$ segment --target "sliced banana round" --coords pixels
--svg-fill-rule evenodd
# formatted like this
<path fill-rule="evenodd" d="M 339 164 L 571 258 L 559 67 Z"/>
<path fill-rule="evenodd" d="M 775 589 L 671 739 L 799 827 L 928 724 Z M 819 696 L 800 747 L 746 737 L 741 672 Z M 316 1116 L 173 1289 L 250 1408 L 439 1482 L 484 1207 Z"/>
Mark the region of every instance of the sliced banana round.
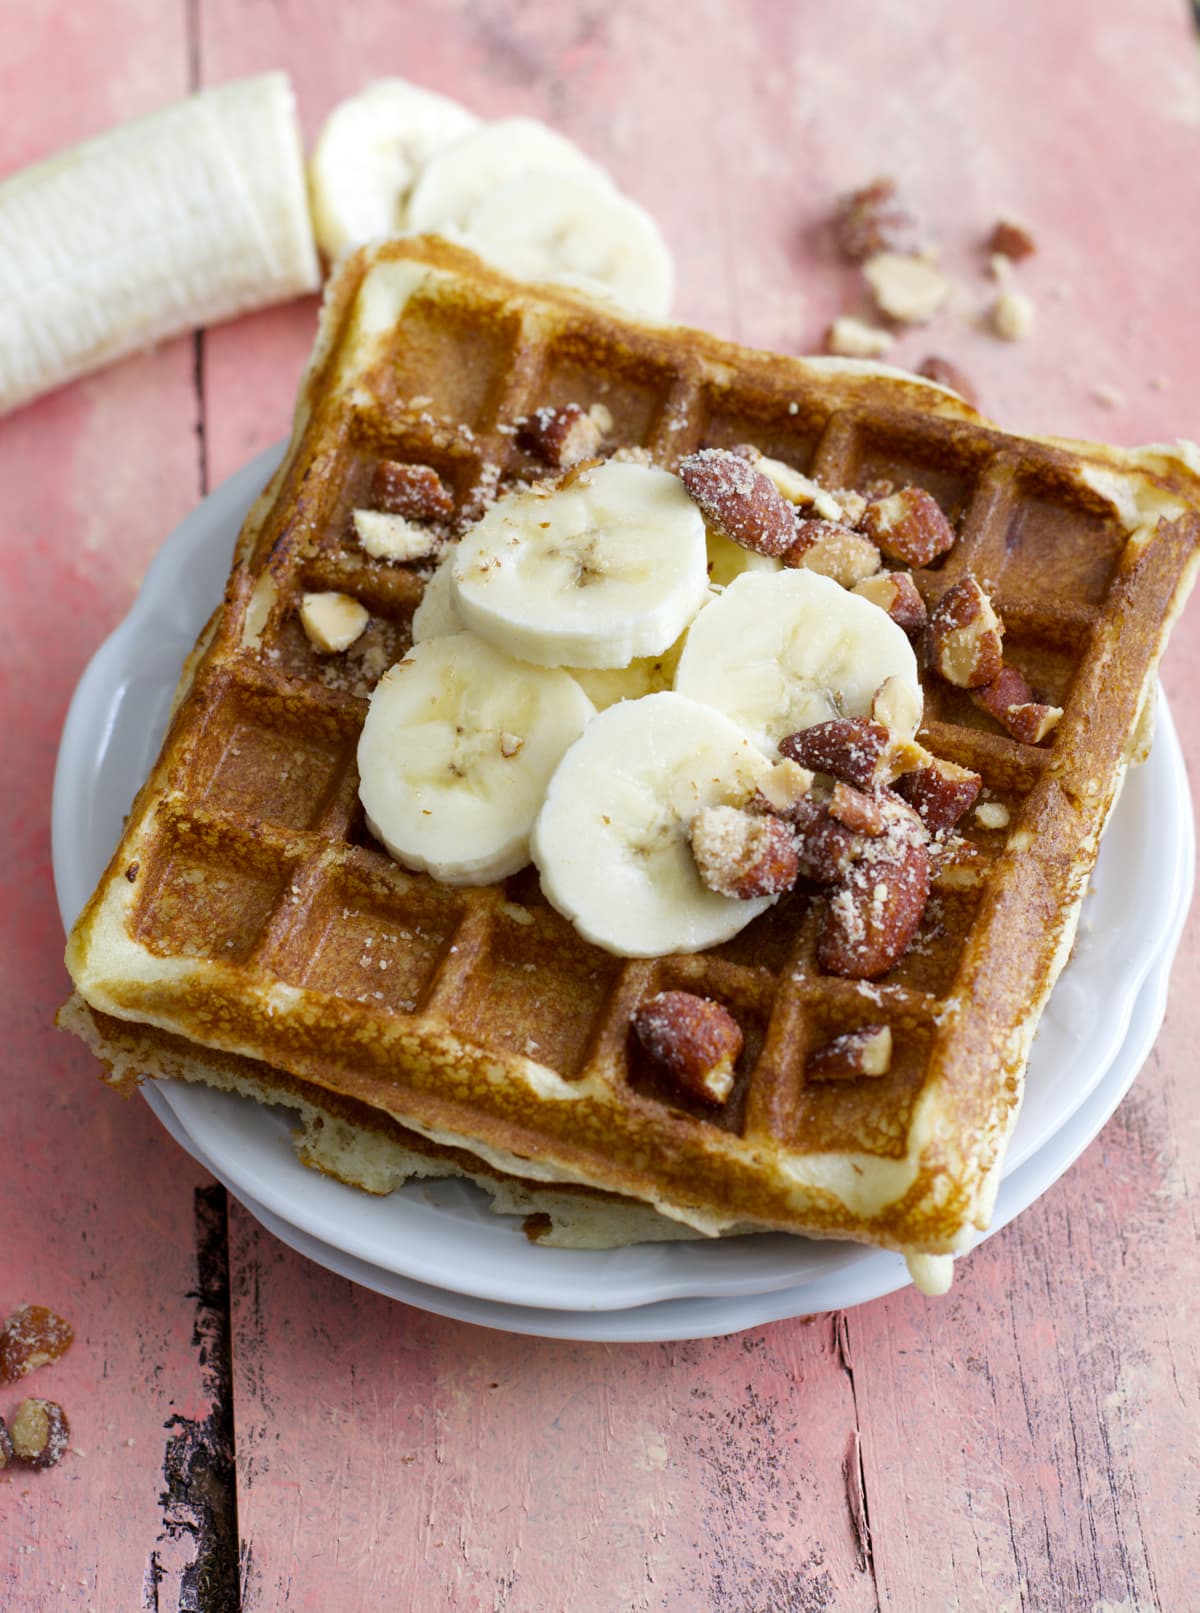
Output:
<path fill-rule="evenodd" d="M 722 590 L 737 577 L 746 572 L 776 573 L 782 569 L 782 562 L 776 557 L 768 556 L 747 548 L 713 529 L 709 529 L 707 536 L 708 568 L 710 584 Z"/>
<path fill-rule="evenodd" d="M 615 669 L 563 668 L 575 678 L 598 711 L 618 702 L 671 688 L 685 639 L 685 633 L 662 655 L 637 658 L 626 667 Z M 412 620 L 412 640 L 414 644 L 431 638 L 462 632 L 465 626 L 455 605 L 450 569 L 455 556 L 452 551 L 441 562 L 428 581 Z"/>
<path fill-rule="evenodd" d="M 377 80 L 360 93 L 336 105 L 320 131 L 309 162 L 309 186 L 315 232 L 322 251 L 330 261 L 368 240 L 396 235 L 404 229 L 407 196 L 414 181 L 436 151 L 478 127 L 480 119 L 456 101 L 395 77 Z"/>
<path fill-rule="evenodd" d="M 770 765 L 746 733 L 711 709 L 670 691 L 613 706 L 596 717 L 558 765 L 533 831 L 531 849 L 546 897 L 591 942 L 621 956 L 635 957 L 695 951 L 725 941 L 773 903 L 774 897 L 740 900 L 718 895 L 701 882 L 690 846 L 689 825 L 703 807 L 743 799 Z"/>
<path fill-rule="evenodd" d="M 660 655 L 672 645 L 702 605 L 708 588 L 704 525 L 700 513 L 677 477 L 649 466 L 610 461 L 560 489 L 536 488 L 503 497 L 459 543 L 451 572 L 455 605 L 465 624 L 516 658 L 543 665 L 594 668 L 626 667 L 634 658 Z"/>
<path fill-rule="evenodd" d="M 614 188 L 605 171 L 565 137 L 532 118 L 516 117 L 488 122 L 454 141 L 432 156 L 412 188 L 407 207 L 407 229 L 459 235 L 467 228 L 469 219 L 491 193 L 511 179 L 532 171 L 564 173 L 591 180 L 611 193 Z"/>
<path fill-rule="evenodd" d="M 696 621 L 688 636 L 675 678 L 675 691 L 727 714 L 770 753 L 785 735 L 834 717 L 870 715 L 874 694 L 888 678 L 900 678 L 914 696 L 910 709 L 919 721 L 922 698 L 915 655 L 905 633 L 876 607 L 827 578 L 804 569 L 784 570 L 775 576 L 751 571 L 736 578 Z"/>
<path fill-rule="evenodd" d="M 413 615 L 411 626 L 412 643 L 416 644 L 428 639 L 441 637 L 463 631 L 465 625 L 457 609 L 454 598 L 451 568 L 457 552 L 452 550 L 444 556 L 426 582 L 419 602 Z"/>
<path fill-rule="evenodd" d="M 562 281 L 595 294 L 611 297 L 627 309 L 662 319 L 669 311 L 674 285 L 674 264 L 660 229 L 643 207 L 613 189 L 610 183 L 583 172 L 533 170 L 513 176 L 483 197 L 464 220 L 464 240 L 514 276 L 532 281 Z"/>
<path fill-rule="evenodd" d="M 674 668 L 667 656 L 635 658 L 627 667 L 616 669 L 566 668 L 585 691 L 598 712 L 624 700 L 638 699 L 652 693 L 671 689 Z"/>
<path fill-rule="evenodd" d="M 399 863 L 453 885 L 479 885 L 506 877 L 528 863 L 530 831 L 555 768 L 595 712 L 579 685 L 564 672 L 521 665 L 469 632 L 423 641 L 384 675 L 374 691 L 358 746 L 359 792 L 370 829 Z"/>

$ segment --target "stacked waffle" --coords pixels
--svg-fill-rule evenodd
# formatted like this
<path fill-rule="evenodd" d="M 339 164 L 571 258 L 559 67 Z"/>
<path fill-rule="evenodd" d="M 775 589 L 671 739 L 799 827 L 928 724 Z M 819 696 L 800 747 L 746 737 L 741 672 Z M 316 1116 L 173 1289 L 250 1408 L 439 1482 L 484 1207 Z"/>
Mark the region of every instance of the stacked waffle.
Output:
<path fill-rule="evenodd" d="M 375 1192 L 414 1174 L 462 1173 L 491 1186 L 505 1208 L 536 1203 L 538 1184 L 576 1195 L 576 1243 L 645 1236 L 647 1209 L 701 1235 L 766 1228 L 867 1242 L 902 1251 L 919 1273 L 986 1226 L 1038 1016 L 1067 957 L 1098 842 L 1127 766 L 1146 750 L 1157 663 L 1200 556 L 1200 475 L 1186 453 L 1031 440 L 1001 433 L 946 390 L 868 366 L 751 353 L 695 332 L 630 322 L 570 292 L 518 285 L 441 241 L 417 239 L 360 250 L 331 282 L 287 457 L 242 529 L 225 598 L 188 663 L 171 727 L 107 871 L 73 931 L 67 955 L 78 995 L 63 1013 L 124 1087 L 148 1075 L 176 1076 L 291 1105 L 303 1117 L 302 1158 Z M 430 467 L 454 499 L 450 527 L 469 530 L 507 489 L 547 475 L 525 422 L 571 405 L 598 421 L 599 451 L 672 469 L 703 448 L 751 448 L 828 489 L 924 488 L 951 525 L 954 543 L 911 574 L 927 609 L 976 578 L 1006 630 L 1002 657 L 1061 718 L 1052 731 L 1015 736 L 971 690 L 927 667 L 920 747 L 932 757 L 979 775 L 989 811 L 964 817 L 955 835 L 970 875 L 938 883 L 902 956 L 868 980 L 834 971 L 823 948 L 831 896 L 806 877 L 729 939 L 698 951 L 635 959 L 598 946 L 550 904 L 532 867 L 487 886 L 452 885 L 398 865 L 370 833 L 360 801 L 356 751 L 373 687 L 409 647 L 430 564 L 372 558 L 354 524 L 384 463 Z M 723 1096 L 682 1086 L 633 1027 L 663 992 L 719 1004 L 740 1028 L 741 1048 Z M 360 603 L 369 623 L 345 652 L 321 653 L 301 623 L 304 598 L 335 592 Z M 831 1070 L 827 1050 L 885 1028 L 888 1059 Z"/>

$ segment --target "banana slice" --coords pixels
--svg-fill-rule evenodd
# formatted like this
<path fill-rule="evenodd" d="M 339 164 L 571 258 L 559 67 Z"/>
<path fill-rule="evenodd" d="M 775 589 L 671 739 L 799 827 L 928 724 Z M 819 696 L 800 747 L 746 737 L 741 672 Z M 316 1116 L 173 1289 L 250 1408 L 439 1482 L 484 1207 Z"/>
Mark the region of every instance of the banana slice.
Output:
<path fill-rule="evenodd" d="M 746 797 L 770 764 L 743 730 L 711 709 L 670 691 L 615 705 L 595 718 L 558 765 L 534 828 L 531 847 L 545 896 L 587 939 L 617 955 L 636 957 L 696 951 L 728 939 L 773 903 L 774 897 L 740 900 L 718 895 L 701 882 L 690 846 L 688 828 L 701 808 Z"/>
<path fill-rule="evenodd" d="M 566 138 L 536 120 L 518 117 L 488 122 L 434 153 L 417 179 L 408 200 L 406 225 L 410 231 L 462 235 L 472 215 L 495 189 L 514 178 L 533 170 L 563 173 L 592 180 L 611 195 L 615 190 L 603 169 Z"/>
<path fill-rule="evenodd" d="M 416 644 L 431 639 L 462 632 L 465 626 L 455 603 L 451 570 L 458 552 L 452 549 L 443 558 L 428 579 L 412 619 L 411 628 L 412 642 Z"/>
<path fill-rule="evenodd" d="M 467 215 L 463 227 L 465 241 L 512 275 L 531 281 L 561 281 L 589 292 L 613 298 L 629 310 L 662 319 L 669 312 L 674 282 L 674 263 L 657 224 L 641 206 L 586 173 L 534 170 L 513 176 L 486 195 Z"/>
<path fill-rule="evenodd" d="M 404 231 L 407 197 L 415 178 L 438 150 L 479 126 L 479 118 L 457 102 L 396 77 L 377 80 L 358 94 L 338 104 L 323 125 L 309 161 L 309 187 L 317 242 L 330 261 L 368 240 L 395 235 Z"/>
<path fill-rule="evenodd" d="M 316 289 L 319 275 L 305 191 L 303 157 L 292 89 L 285 73 L 273 72 L 213 88 L 114 130 L 17 174 L 0 185 L 0 414 L 78 375 L 179 333 Z"/>
<path fill-rule="evenodd" d="M 747 572 L 775 573 L 782 569 L 782 563 L 779 559 L 748 549 L 713 529 L 709 529 L 707 535 L 708 568 L 710 585 L 722 590 L 737 577 Z"/>
<path fill-rule="evenodd" d="M 543 665 L 594 668 L 626 667 L 636 657 L 661 655 L 671 646 L 699 609 L 708 588 L 704 524 L 700 513 L 675 475 L 634 463 L 609 462 L 558 489 L 536 488 L 501 498 L 459 543 L 451 573 L 455 605 L 465 624 L 516 658 Z"/>
<path fill-rule="evenodd" d="M 686 632 L 662 655 L 637 658 L 626 667 L 615 669 L 564 668 L 580 685 L 598 712 L 622 700 L 639 698 L 647 694 L 670 689 L 686 637 Z M 432 638 L 464 631 L 464 624 L 455 605 L 451 572 L 455 556 L 453 551 L 444 557 L 428 581 L 412 620 L 412 639 L 414 644 Z M 710 591 L 701 605 L 716 597 L 715 591 Z"/>
<path fill-rule="evenodd" d="M 564 753 L 582 733 L 595 708 L 567 673 L 518 664 L 469 632 L 419 643 L 384 675 L 373 694 L 358 746 L 359 792 L 370 829 L 398 862 L 452 885 L 479 885 L 506 877 L 529 862 L 529 836 L 549 780 Z"/>
<path fill-rule="evenodd" d="M 915 655 L 904 632 L 876 607 L 825 577 L 801 568 L 772 575 L 750 572 L 736 578 L 698 618 L 689 633 L 675 679 L 675 691 L 724 713 L 753 735 L 757 743 L 770 753 L 786 734 L 838 716 L 870 715 L 874 694 L 889 677 L 900 678 L 913 697 L 910 708 L 919 722 L 922 700 Z"/>

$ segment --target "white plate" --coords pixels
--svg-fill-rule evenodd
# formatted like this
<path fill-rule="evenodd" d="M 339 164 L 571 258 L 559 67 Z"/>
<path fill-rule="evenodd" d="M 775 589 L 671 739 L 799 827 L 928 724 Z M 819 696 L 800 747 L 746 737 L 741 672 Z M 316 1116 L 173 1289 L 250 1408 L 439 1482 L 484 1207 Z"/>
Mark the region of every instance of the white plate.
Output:
<path fill-rule="evenodd" d="M 858 1264 L 833 1270 L 803 1285 L 758 1294 L 674 1299 L 621 1310 L 577 1312 L 510 1305 L 428 1286 L 364 1262 L 315 1239 L 241 1195 L 244 1206 L 277 1238 L 319 1265 L 383 1295 L 440 1315 L 513 1333 L 581 1341 L 643 1343 L 719 1336 L 785 1319 L 841 1309 L 887 1295 L 908 1284 L 908 1273 L 900 1257 L 873 1250 Z M 1128 1090 L 1154 1044 L 1165 1012 L 1171 963 L 1186 912 L 1182 907 L 1177 926 L 1139 993 L 1125 1043 L 1092 1093 L 1042 1149 L 1002 1184 L 988 1238 L 1053 1185 L 1098 1134 Z M 204 1164 L 203 1156 L 159 1093 L 146 1095 L 176 1140 Z"/>
<path fill-rule="evenodd" d="M 347 1256 L 403 1278 L 496 1302 L 574 1312 L 608 1310 L 701 1296 L 723 1298 L 781 1290 L 865 1266 L 881 1257 L 863 1246 L 774 1235 L 713 1242 L 659 1244 L 588 1253 L 545 1249 L 528 1243 L 515 1220 L 491 1216 L 479 1191 L 459 1182 L 409 1187 L 386 1198 L 371 1198 L 303 1168 L 291 1152 L 289 1115 L 199 1087 L 164 1082 L 157 1095 L 173 1111 L 194 1146 L 234 1193 L 290 1226 Z M 81 679 L 66 720 L 55 779 L 53 837 L 56 886 L 65 924 L 73 921 L 108 859 L 134 791 L 157 753 L 180 663 L 223 588 L 239 522 L 280 457 L 279 445 L 258 457 L 193 511 L 164 545 L 129 616 L 97 653 Z M 1138 992 L 1191 893 L 1192 821 L 1186 774 L 1165 703 L 1160 700 L 1160 731 L 1151 760 L 1131 776 L 1105 842 L 1074 955 L 1046 1012 L 1031 1061 L 1025 1103 L 1004 1169 L 1009 1176 L 1056 1134 L 1102 1078 L 1124 1041 Z"/>

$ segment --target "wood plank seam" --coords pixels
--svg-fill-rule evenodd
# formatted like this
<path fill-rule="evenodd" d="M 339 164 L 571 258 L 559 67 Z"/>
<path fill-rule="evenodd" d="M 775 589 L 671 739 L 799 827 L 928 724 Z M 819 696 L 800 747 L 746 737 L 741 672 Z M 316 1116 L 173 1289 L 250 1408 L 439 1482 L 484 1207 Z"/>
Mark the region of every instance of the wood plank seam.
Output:
<path fill-rule="evenodd" d="M 211 1409 L 202 1417 L 171 1416 L 164 1425 L 169 1434 L 163 1456 L 162 1527 L 155 1547 L 150 1553 L 144 1578 L 144 1608 L 159 1613 L 158 1586 L 165 1580 L 157 1546 L 188 1536 L 195 1542 L 195 1557 L 180 1579 L 178 1608 L 186 1613 L 241 1613 L 234 1429 L 227 1206 L 225 1187 L 215 1184 L 195 1190 L 196 1286 L 187 1296 L 196 1303 L 191 1344 L 198 1350 L 202 1389 Z"/>
<path fill-rule="evenodd" d="M 879 1589 L 873 1554 L 865 1472 L 862 1458 L 861 1427 L 847 1312 L 839 1309 L 832 1316 L 836 1357 L 848 1379 L 854 1423 L 849 1439 L 842 1469 L 851 1524 L 856 1542 L 856 1565 L 861 1573 L 870 1573 L 877 1608 L 879 1604 Z"/>

